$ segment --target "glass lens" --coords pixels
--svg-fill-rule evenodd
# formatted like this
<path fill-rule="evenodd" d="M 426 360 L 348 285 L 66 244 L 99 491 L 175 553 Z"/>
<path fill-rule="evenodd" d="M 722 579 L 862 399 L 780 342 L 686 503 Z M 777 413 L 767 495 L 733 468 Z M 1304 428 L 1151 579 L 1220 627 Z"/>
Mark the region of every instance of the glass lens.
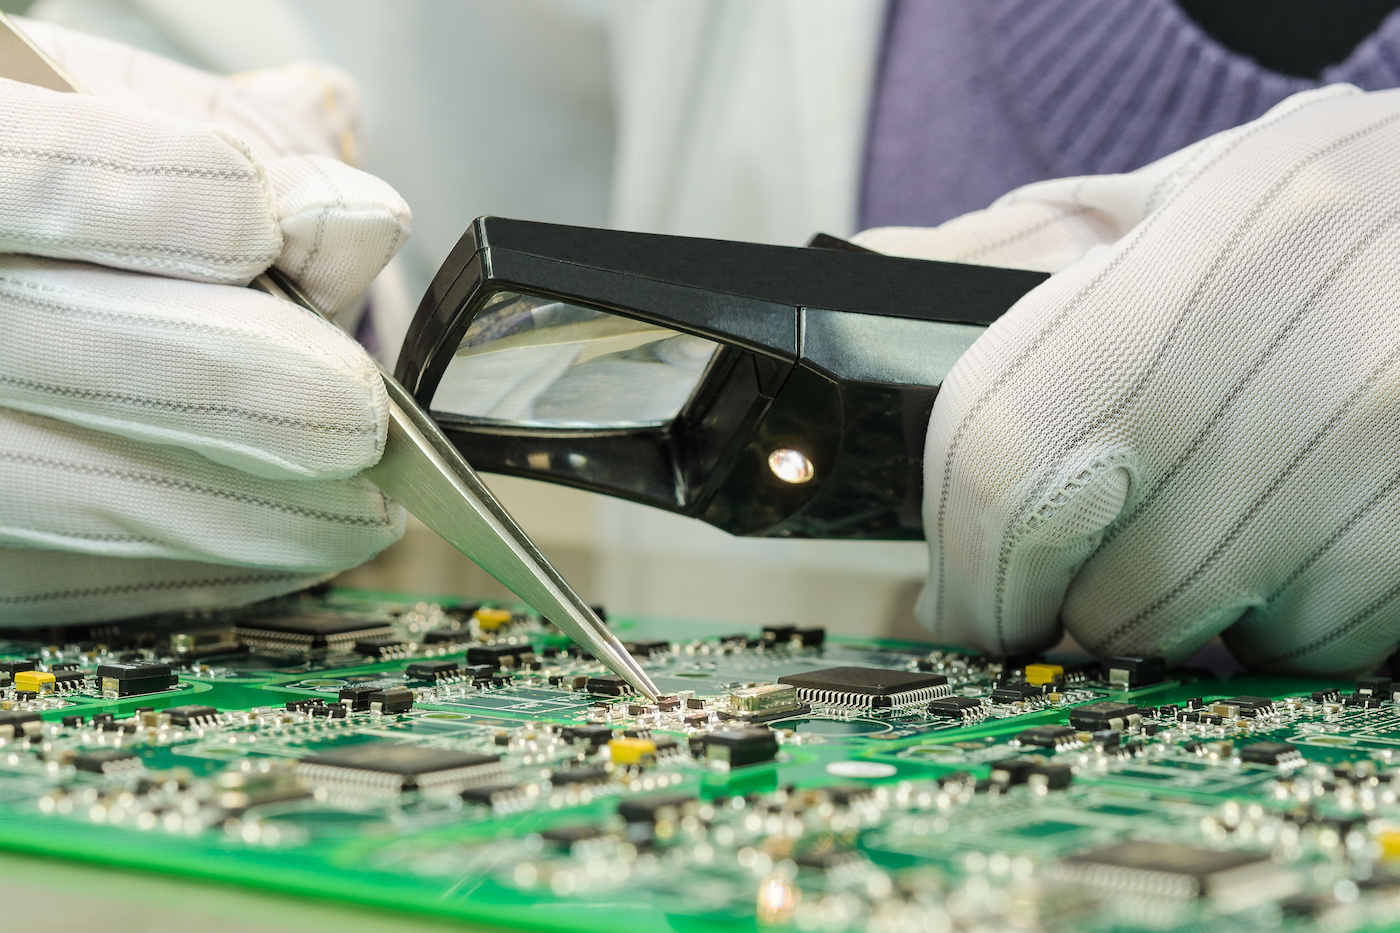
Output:
<path fill-rule="evenodd" d="M 496 424 L 548 428 L 607 429 L 663 426 L 673 420 L 698 387 L 719 343 L 572 303 L 503 291 L 492 296 L 476 317 L 451 359 L 429 407 L 435 412 Z"/>

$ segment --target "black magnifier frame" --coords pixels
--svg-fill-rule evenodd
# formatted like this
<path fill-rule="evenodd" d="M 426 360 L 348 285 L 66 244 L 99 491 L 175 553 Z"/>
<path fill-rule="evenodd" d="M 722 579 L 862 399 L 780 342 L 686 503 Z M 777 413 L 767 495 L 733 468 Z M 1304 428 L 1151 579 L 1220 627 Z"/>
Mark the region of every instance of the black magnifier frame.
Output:
<path fill-rule="evenodd" d="M 398 359 L 396 375 L 476 469 L 571 485 L 688 515 L 738 535 L 823 538 L 920 539 L 924 437 L 938 386 L 960 349 L 1048 275 L 1036 272 L 885 256 L 819 234 L 806 248 L 635 233 L 485 217 L 475 220 L 443 263 L 418 308 Z M 559 301 L 719 343 L 695 391 L 666 423 L 627 427 L 558 427 L 470 417 L 433 409 L 432 402 L 448 366 L 478 314 L 501 291 Z"/>

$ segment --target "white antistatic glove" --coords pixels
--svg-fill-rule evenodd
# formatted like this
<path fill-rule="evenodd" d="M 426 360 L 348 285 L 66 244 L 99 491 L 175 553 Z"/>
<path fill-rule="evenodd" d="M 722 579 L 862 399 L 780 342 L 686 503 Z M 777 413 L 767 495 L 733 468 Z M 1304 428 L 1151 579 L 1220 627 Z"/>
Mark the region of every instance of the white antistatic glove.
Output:
<path fill-rule="evenodd" d="M 1055 642 L 1063 626 L 1098 655 L 1159 654 L 1179 662 L 1220 632 L 1243 663 L 1262 669 L 1323 674 L 1365 669 L 1382 662 L 1400 638 L 1400 566 L 1394 558 L 1400 516 L 1400 92 L 1371 93 L 1336 87 L 1292 97 L 1262 117 L 1129 175 L 1058 180 L 1017 190 L 988 209 L 930 231 L 870 230 L 860 241 L 881 251 L 1055 271 L 978 340 L 953 369 L 936 402 L 927 441 L 924 520 L 931 553 L 930 577 L 917 612 L 943 639 L 1004 652 L 1034 651 Z"/>
<path fill-rule="evenodd" d="M 367 559 L 401 535 L 404 514 L 357 473 L 380 459 L 387 425 L 387 396 L 371 359 L 348 335 L 313 314 L 242 286 L 274 263 L 324 308 L 341 309 L 362 292 L 409 235 L 409 209 L 388 185 L 341 162 L 353 141 L 356 103 L 353 86 L 334 70 L 304 65 L 225 80 L 126 47 L 29 21 L 23 28 L 90 92 L 90 96 L 55 92 L 0 79 L 0 582 L 0 625 L 74 622 L 179 608 L 229 605 L 295 589 Z"/>

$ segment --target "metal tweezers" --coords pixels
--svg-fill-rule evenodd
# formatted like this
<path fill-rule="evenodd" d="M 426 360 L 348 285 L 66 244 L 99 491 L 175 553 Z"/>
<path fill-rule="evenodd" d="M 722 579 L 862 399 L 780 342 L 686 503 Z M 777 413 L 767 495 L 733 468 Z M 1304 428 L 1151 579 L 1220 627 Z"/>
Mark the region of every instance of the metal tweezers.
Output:
<path fill-rule="evenodd" d="M 536 547 L 411 394 L 380 364 L 379 369 L 389 396 L 389 423 L 384 452 L 379 463 L 361 474 L 563 631 L 642 694 L 655 700 L 659 691 L 635 659 Z M 52 89 L 82 93 L 82 88 L 0 12 L 0 76 Z M 328 317 L 276 268 L 271 268 L 249 286 L 294 303 L 322 317 Z"/>

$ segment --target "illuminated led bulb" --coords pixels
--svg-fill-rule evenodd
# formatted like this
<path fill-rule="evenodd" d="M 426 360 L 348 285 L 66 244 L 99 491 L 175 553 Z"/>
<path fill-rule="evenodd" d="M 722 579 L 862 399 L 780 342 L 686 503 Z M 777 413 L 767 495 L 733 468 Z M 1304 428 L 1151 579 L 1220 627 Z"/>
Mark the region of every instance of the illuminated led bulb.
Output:
<path fill-rule="evenodd" d="M 814 467 L 810 459 L 800 451 L 792 448 L 779 448 L 769 454 L 768 465 L 775 476 L 784 482 L 792 484 L 801 484 L 810 481 L 814 475 Z"/>

